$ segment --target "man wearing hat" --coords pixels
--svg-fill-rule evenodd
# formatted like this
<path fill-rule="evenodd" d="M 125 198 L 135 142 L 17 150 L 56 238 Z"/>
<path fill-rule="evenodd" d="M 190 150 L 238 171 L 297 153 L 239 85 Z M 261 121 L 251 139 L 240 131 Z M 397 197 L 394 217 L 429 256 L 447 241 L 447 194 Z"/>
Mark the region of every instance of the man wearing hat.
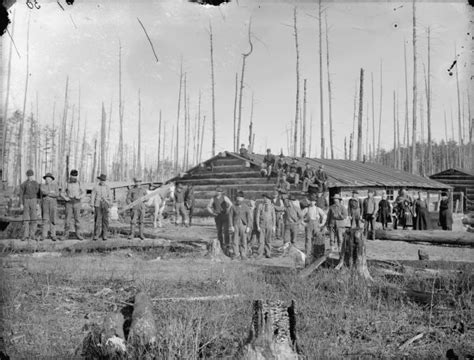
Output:
<path fill-rule="evenodd" d="M 233 246 L 233 253 L 232 258 L 236 258 L 240 253 L 240 257 L 243 261 L 247 259 L 247 237 L 249 236 L 252 225 L 252 214 L 250 209 L 244 202 L 244 195 L 242 191 L 238 191 L 236 196 L 235 203 L 229 210 L 229 232 L 233 234 L 232 244 Z"/>
<path fill-rule="evenodd" d="M 179 226 L 179 222 L 178 219 L 181 214 L 182 220 L 182 222 L 184 226 L 188 227 L 188 221 L 186 205 L 185 206 L 186 199 L 185 197 L 186 193 L 184 190 L 183 184 L 179 183 L 178 183 L 175 190 L 174 194 L 175 208 L 176 213 L 175 224 Z"/>
<path fill-rule="evenodd" d="M 271 202 L 275 210 L 276 222 L 276 228 L 275 235 L 276 239 L 280 239 L 283 237 L 284 233 L 284 222 L 283 215 L 284 217 L 285 208 L 283 200 L 280 194 L 282 194 L 276 190 L 273 193 L 273 197 Z"/>
<path fill-rule="evenodd" d="M 307 192 L 309 188 L 310 185 L 314 183 L 315 172 L 314 171 L 311 167 L 309 163 L 305 163 L 305 168 L 303 172 L 303 189 L 302 187 L 303 192 Z"/>
<path fill-rule="evenodd" d="M 317 197 L 316 194 L 309 194 L 309 206 L 303 210 L 303 218 L 305 226 L 305 252 L 307 257 L 311 259 L 313 247 L 313 237 L 317 235 L 320 231 L 320 228 L 325 224 L 327 216 L 325 212 L 320 208 L 316 206 Z"/>
<path fill-rule="evenodd" d="M 446 192 L 442 192 L 441 197 L 438 208 L 439 208 L 439 224 L 442 228 L 442 230 L 452 230 L 452 226 L 453 220 L 452 213 L 449 206 L 449 200 L 448 193 Z"/>
<path fill-rule="evenodd" d="M 23 241 L 29 239 L 35 239 L 36 228 L 37 212 L 37 200 L 39 196 L 40 192 L 40 186 L 37 181 L 33 179 L 34 171 L 30 169 L 26 171 L 27 180 L 23 182 L 20 186 L 20 207 L 23 211 L 24 228 L 24 232 L 21 240 Z"/>
<path fill-rule="evenodd" d="M 299 202 L 291 192 L 288 197 L 284 197 L 285 210 L 284 217 L 284 226 L 285 230 L 284 235 L 284 243 L 290 242 L 294 244 L 296 240 L 298 228 L 298 224 L 302 221 L 302 213 L 301 208 Z"/>
<path fill-rule="evenodd" d="M 343 240 L 343 234 L 345 230 L 345 223 L 344 221 L 347 217 L 347 210 L 341 202 L 342 198 L 340 194 L 335 194 L 333 198 L 334 202 L 329 208 L 327 216 L 327 221 L 330 237 L 330 244 L 333 251 L 337 249 L 340 252 Z"/>
<path fill-rule="evenodd" d="M 257 211 L 256 220 L 257 229 L 259 233 L 259 237 L 258 258 L 262 258 L 264 254 L 266 258 L 271 258 L 271 245 L 272 239 L 276 229 L 276 218 L 275 209 L 272 203 L 271 197 L 267 194 L 263 194 L 264 199 L 264 203 L 259 206 Z"/>
<path fill-rule="evenodd" d="M 240 151 L 239 149 L 240 156 L 245 157 L 243 158 L 249 159 L 250 157 L 249 158 L 249 153 L 246 147 L 245 148 L 245 144 L 241 144 Z"/>
<path fill-rule="evenodd" d="M 324 169 L 324 165 L 320 165 L 318 169 L 315 173 L 315 178 L 314 182 L 318 184 L 319 189 L 324 192 L 328 191 L 327 180 L 328 182 L 328 177 L 326 172 Z"/>
<path fill-rule="evenodd" d="M 362 202 L 358 197 L 358 193 L 357 189 L 352 191 L 352 196 L 349 200 L 348 205 L 348 215 L 351 222 L 350 224 L 352 229 L 355 225 L 356 228 L 360 228 L 361 214 L 362 206 Z"/>
<path fill-rule="evenodd" d="M 363 201 L 362 210 L 362 216 L 365 222 L 364 227 L 364 233 L 367 237 L 369 234 L 369 226 L 371 233 L 371 239 L 375 241 L 375 224 L 377 209 L 377 205 L 376 201 L 374 197 L 374 190 L 370 189 L 368 191 L 368 197 Z"/>
<path fill-rule="evenodd" d="M 62 196 L 65 201 L 66 212 L 65 225 L 65 230 L 63 239 L 66 240 L 69 238 L 69 234 L 71 229 L 71 222 L 74 220 L 76 238 L 80 240 L 84 240 L 81 234 L 80 222 L 81 200 L 84 194 L 84 191 L 78 179 L 78 170 L 71 170 L 69 180 L 68 178 L 63 196 Z"/>
<path fill-rule="evenodd" d="M 267 150 L 267 154 L 264 156 L 263 161 L 261 172 L 262 176 L 264 176 L 271 177 L 272 171 L 274 167 L 275 163 L 275 156 L 271 153 L 271 149 L 269 147 Z"/>
<path fill-rule="evenodd" d="M 327 213 L 329 205 L 327 199 L 322 191 L 318 190 L 317 194 L 316 205 L 319 209 L 320 208 L 326 212 L 324 213 Z"/>
<path fill-rule="evenodd" d="M 217 230 L 217 234 L 222 250 L 227 256 L 229 253 L 230 242 L 229 237 L 229 218 L 228 216 L 232 203 L 228 197 L 223 194 L 223 188 L 219 186 L 216 189 L 216 194 L 210 201 L 207 207 L 208 212 L 213 216 L 214 216 Z"/>
<path fill-rule="evenodd" d="M 42 220 L 43 218 L 42 235 L 41 240 L 46 240 L 48 233 L 48 228 L 50 231 L 52 241 L 56 241 L 56 231 L 55 227 L 57 216 L 57 199 L 59 195 L 59 189 L 58 185 L 54 182 L 54 177 L 51 173 L 47 173 L 43 178 L 46 182 L 43 184 L 41 184 L 40 188 L 42 203 Z"/>
<path fill-rule="evenodd" d="M 298 159 L 296 158 L 295 157 L 289 167 L 289 172 L 287 178 L 288 183 L 293 183 L 297 187 L 300 181 L 300 177 L 302 176 L 302 171 L 300 166 L 298 166 Z"/>
<path fill-rule="evenodd" d="M 143 232 L 145 211 L 146 210 L 144 202 L 140 202 L 131 209 L 130 234 L 128 238 L 130 240 L 134 239 L 135 235 L 134 228 L 136 222 L 138 221 L 139 229 L 139 238 L 144 241 L 144 236 Z M 138 177 L 133 178 L 134 186 L 128 191 L 126 199 L 126 203 L 127 205 L 147 195 L 146 190 L 139 186 L 142 180 Z"/>
<path fill-rule="evenodd" d="M 103 240 L 103 241 L 107 240 L 108 233 L 109 217 L 109 209 L 112 204 L 112 199 L 111 192 L 109 187 L 106 183 L 106 174 L 101 174 L 97 179 L 100 181 L 95 185 L 92 191 L 91 200 L 91 204 L 94 208 L 94 233 L 93 240 L 97 240 L 100 236 Z"/>

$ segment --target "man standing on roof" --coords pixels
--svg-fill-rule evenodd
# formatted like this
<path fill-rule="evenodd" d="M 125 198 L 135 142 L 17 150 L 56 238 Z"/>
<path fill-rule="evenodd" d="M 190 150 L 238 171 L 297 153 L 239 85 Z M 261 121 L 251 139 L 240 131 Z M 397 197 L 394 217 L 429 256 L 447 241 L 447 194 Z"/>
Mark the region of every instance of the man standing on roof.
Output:
<path fill-rule="evenodd" d="M 303 210 L 303 218 L 305 226 L 305 252 L 308 259 L 312 258 L 313 246 L 313 238 L 320 233 L 320 228 L 325 224 L 327 216 L 325 212 L 320 208 L 316 206 L 317 197 L 316 194 L 309 194 L 309 200 L 310 202 L 308 207 Z"/>
<path fill-rule="evenodd" d="M 57 184 L 52 181 L 54 181 L 54 177 L 51 173 L 47 173 L 43 178 L 45 180 L 45 184 L 41 184 L 40 188 L 42 201 L 42 214 L 43 222 L 42 235 L 41 240 L 46 240 L 48 233 L 48 227 L 51 235 L 51 241 L 56 241 L 56 231 L 55 227 L 57 218 L 57 199 L 59 195 L 59 188 Z"/>
<path fill-rule="evenodd" d="M 26 171 L 27 180 L 23 182 L 20 186 L 20 209 L 23 210 L 23 218 L 24 232 L 21 240 L 24 241 L 28 239 L 35 240 L 36 229 L 37 211 L 37 207 L 38 199 L 40 192 L 40 185 L 33 178 L 34 172 L 30 169 Z"/>
<path fill-rule="evenodd" d="M 271 153 L 271 149 L 269 148 L 268 147 L 267 152 L 267 153 L 264 157 L 261 172 L 262 176 L 266 176 L 270 179 L 275 163 L 275 156 Z"/>
<path fill-rule="evenodd" d="M 229 255 L 230 240 L 229 239 L 229 221 L 228 217 L 229 211 L 232 206 L 232 203 L 228 197 L 223 194 L 223 188 L 219 186 L 216 189 L 216 194 L 210 201 L 207 207 L 208 212 L 213 216 L 214 216 L 217 230 L 217 235 L 222 249 L 225 254 Z"/>
<path fill-rule="evenodd" d="M 285 197 L 284 201 L 285 205 L 284 222 L 285 233 L 284 238 L 284 242 L 287 243 L 295 244 L 298 230 L 298 226 L 301 222 L 303 216 L 299 202 L 292 193 L 288 198 Z"/>
<path fill-rule="evenodd" d="M 105 241 L 107 240 L 109 223 L 109 209 L 112 204 L 112 199 L 111 192 L 109 187 L 106 183 L 106 174 L 102 174 L 96 178 L 100 181 L 95 185 L 92 191 L 91 200 L 91 204 L 94 208 L 94 231 L 93 240 L 98 240 L 99 236 Z"/>
<path fill-rule="evenodd" d="M 351 228 L 356 227 L 356 228 L 360 228 L 361 216 L 362 202 L 358 197 L 358 193 L 357 189 L 352 191 L 352 196 L 349 200 L 348 205 L 348 215 L 350 220 L 350 224 Z"/>
<path fill-rule="evenodd" d="M 344 206 L 341 202 L 342 198 L 340 194 L 335 194 L 333 198 L 334 202 L 329 208 L 327 216 L 327 221 L 330 237 L 330 242 L 331 250 L 340 252 L 343 240 L 343 236 L 345 229 L 345 221 L 344 221 L 347 217 L 347 211 Z"/>
<path fill-rule="evenodd" d="M 363 202 L 362 211 L 362 215 L 365 222 L 364 227 L 364 233 L 368 238 L 369 232 L 369 226 L 371 233 L 371 239 L 375 241 L 375 224 L 377 209 L 378 209 L 374 195 L 374 190 L 370 189 L 368 191 L 368 196 Z"/>
<path fill-rule="evenodd" d="M 315 183 L 317 183 L 321 191 L 326 192 L 328 191 L 328 186 L 327 181 L 328 183 L 328 177 L 326 172 L 324 169 L 324 165 L 320 165 L 318 169 L 315 174 Z"/>
<path fill-rule="evenodd" d="M 284 234 L 284 217 L 285 207 L 284 202 L 281 195 L 287 191 L 277 192 L 279 191 L 274 191 L 273 196 L 273 198 L 271 202 L 275 210 L 276 221 L 276 225 L 275 238 L 279 239 L 283 238 Z"/>
<path fill-rule="evenodd" d="M 78 240 L 83 240 L 80 227 L 80 222 L 81 200 L 84 194 L 84 191 L 78 179 L 78 170 L 71 170 L 69 179 L 67 181 L 65 190 L 63 194 L 63 198 L 65 201 L 66 212 L 65 225 L 65 230 L 63 239 L 68 240 L 71 227 L 71 223 L 74 219 L 75 233 Z"/>
<path fill-rule="evenodd" d="M 258 259 L 263 258 L 264 254 L 266 258 L 271 258 L 271 245 L 272 239 L 276 229 L 276 218 L 275 209 L 272 203 L 271 197 L 267 194 L 263 194 L 264 199 L 264 203 L 259 206 L 257 212 L 257 217 L 256 222 L 257 226 L 260 236 L 259 235 Z"/>
<path fill-rule="evenodd" d="M 244 203 L 244 195 L 242 191 L 237 191 L 235 204 L 229 209 L 229 230 L 233 235 L 233 254 L 232 259 L 236 259 L 240 252 L 240 257 L 243 261 L 247 259 L 247 238 L 250 234 L 253 219 L 250 208 Z"/>
<path fill-rule="evenodd" d="M 146 210 L 144 201 L 134 206 L 131 210 L 130 234 L 128 238 L 130 240 L 135 239 L 135 234 L 134 227 L 136 222 L 138 221 L 139 229 L 139 238 L 144 241 L 143 227 L 144 229 L 144 218 Z M 127 205 L 147 195 L 146 190 L 140 186 L 142 180 L 136 177 L 132 180 L 134 181 L 134 186 L 128 191 L 126 199 L 126 203 Z"/>
<path fill-rule="evenodd" d="M 185 200 L 186 202 L 185 196 L 186 192 L 184 191 L 182 183 L 178 183 L 176 187 L 174 195 L 175 207 L 176 214 L 175 225 L 178 226 L 179 224 L 178 219 L 181 214 L 182 220 L 182 222 L 184 226 L 188 227 L 187 210 L 185 204 Z"/>
<path fill-rule="evenodd" d="M 241 147 L 239 151 L 240 156 L 246 158 L 246 159 L 250 159 L 249 153 L 247 147 L 246 149 L 245 144 L 241 144 Z"/>

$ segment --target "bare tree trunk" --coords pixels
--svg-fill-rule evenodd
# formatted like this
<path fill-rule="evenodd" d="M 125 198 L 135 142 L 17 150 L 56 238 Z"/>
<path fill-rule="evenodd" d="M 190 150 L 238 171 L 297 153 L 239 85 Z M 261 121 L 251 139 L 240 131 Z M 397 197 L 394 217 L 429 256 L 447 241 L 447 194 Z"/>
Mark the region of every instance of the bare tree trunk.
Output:
<path fill-rule="evenodd" d="M 101 126 L 100 139 L 101 137 L 100 150 L 100 173 L 105 174 L 106 174 L 106 121 L 106 115 L 103 101 L 102 104 L 102 109 Z"/>
<path fill-rule="evenodd" d="M 25 84 L 24 97 L 23 108 L 18 137 L 18 152 L 17 163 L 16 168 L 17 170 L 15 178 L 15 184 L 21 183 L 21 177 L 23 173 L 22 164 L 23 136 L 25 117 L 27 96 L 28 92 L 29 74 L 29 45 L 30 23 L 30 15 L 28 18 L 27 39 L 26 56 L 26 79 Z"/>
<path fill-rule="evenodd" d="M 304 157 L 308 154 L 309 157 L 310 150 L 309 150 L 307 154 L 306 150 L 307 147 L 306 142 L 306 130 L 307 126 L 306 117 L 307 97 L 307 79 L 304 79 L 304 86 L 303 107 L 303 124 L 302 139 L 303 151 Z M 311 142 L 310 141 L 309 147 L 311 146 Z"/>
<path fill-rule="evenodd" d="M 382 106 L 383 90 L 383 86 L 382 67 L 382 59 L 380 62 L 380 94 L 379 113 L 379 124 L 377 152 L 377 156 L 380 156 L 380 148 L 381 138 L 382 118 Z"/>
<path fill-rule="evenodd" d="M 416 11 L 415 0 L 413 0 L 413 61 L 413 116 L 412 137 L 411 160 L 411 164 L 410 168 L 412 174 L 415 174 L 417 166 L 416 165 L 416 133 L 417 119 L 416 121 L 417 115 L 417 67 L 416 44 Z"/>
<path fill-rule="evenodd" d="M 214 70 L 213 47 L 213 36 L 212 25 L 210 22 L 209 26 L 210 30 L 210 48 L 211 70 L 211 74 L 212 96 L 212 149 L 212 153 L 213 157 L 216 153 L 215 151 L 216 141 L 216 131 L 215 108 L 215 85 Z M 249 27 L 249 39 L 250 37 L 250 25 Z M 240 115 L 239 117 L 239 125 L 240 125 Z M 239 130 L 240 130 L 240 126 L 239 126 Z"/>
<path fill-rule="evenodd" d="M 176 173 L 178 171 L 179 155 L 179 131 L 180 123 L 179 123 L 181 104 L 181 99 L 182 87 L 183 79 L 182 64 L 182 60 L 181 58 L 180 77 L 179 91 L 178 102 L 177 118 L 176 127 L 176 134 L 175 155 L 175 169 Z"/>
<path fill-rule="evenodd" d="M 142 176 L 142 172 L 141 151 L 141 98 L 140 89 L 138 89 L 138 140 L 137 161 L 137 171 L 136 176 L 140 177 Z"/>
<path fill-rule="evenodd" d="M 330 137 L 330 143 L 331 159 L 334 159 L 334 155 L 333 134 L 333 130 L 332 107 L 332 94 L 331 90 L 330 69 L 329 44 L 328 35 L 327 13 L 325 15 L 326 41 L 327 57 L 327 69 L 328 91 L 329 115 Z"/>
<path fill-rule="evenodd" d="M 112 115 L 113 107 L 113 103 L 112 98 L 111 98 L 109 110 L 109 117 L 107 133 L 106 140 L 106 157 L 108 165 L 111 166 L 113 163 L 113 159 L 110 153 L 111 141 L 111 136 L 110 138 L 111 131 Z M 114 180 L 118 180 L 115 177 L 114 175 Z M 113 171 L 111 168 L 111 173 L 113 173 Z"/>
<path fill-rule="evenodd" d="M 157 162 L 157 175 L 160 175 L 161 163 L 161 146 L 162 128 L 162 112 L 160 108 L 159 115 L 159 124 L 158 139 L 158 143 Z"/>
<path fill-rule="evenodd" d="M 92 184 L 95 180 L 96 167 L 97 159 L 97 136 L 95 136 L 94 143 L 94 151 L 93 160 L 93 164 L 90 181 Z"/>
<path fill-rule="evenodd" d="M 86 154 L 87 148 L 86 136 L 87 124 L 87 119 L 84 125 L 83 136 L 81 155 L 81 158 L 79 174 L 82 179 L 86 179 L 85 174 L 83 174 L 86 168 L 84 165 L 85 162 L 87 158 L 87 152 Z"/>
<path fill-rule="evenodd" d="M 183 166 L 182 166 L 185 170 L 187 167 L 187 116 L 187 74 L 185 71 L 184 76 L 184 90 L 183 94 L 184 100 L 184 125 L 183 142 L 184 146 L 183 151 Z"/>
<path fill-rule="evenodd" d="M 122 95 L 122 72 L 121 43 L 119 39 L 119 142 L 118 149 L 120 161 L 119 166 L 119 176 L 118 180 L 124 180 L 124 154 L 123 131 L 123 119 L 124 111 Z"/>
<path fill-rule="evenodd" d="M 196 131 L 197 135 L 197 143 L 196 158 L 195 162 L 198 163 L 199 163 L 200 143 L 201 136 L 200 132 L 201 126 L 201 91 L 199 91 L 198 110 L 198 126 Z M 234 143 L 235 141 L 235 136 L 234 138 Z"/>
<path fill-rule="evenodd" d="M 344 140 L 344 159 L 347 160 L 347 154 L 348 156 L 347 149 L 347 138 L 345 135 Z"/>
<path fill-rule="evenodd" d="M 204 114 L 203 119 L 203 123 L 201 137 L 200 151 L 199 158 L 199 162 L 203 161 L 202 160 L 202 151 L 204 138 L 205 130 L 206 117 Z"/>
<path fill-rule="evenodd" d="M 419 168 L 420 174 L 421 176 L 425 176 L 424 153 L 424 145 L 425 147 L 424 140 L 424 113 L 423 102 L 421 98 L 420 99 L 420 164 Z"/>
<path fill-rule="evenodd" d="M 396 143 L 396 93 L 397 92 L 393 91 L 393 112 L 394 126 L 393 130 L 394 130 L 393 134 L 394 148 L 393 152 L 394 156 L 394 162 L 393 166 L 396 167 L 397 167 L 397 163 L 398 159 L 397 160 Z"/>
<path fill-rule="evenodd" d="M 474 147 L 473 140 L 473 135 L 474 120 L 471 116 L 471 110 L 470 97 L 469 84 L 466 89 L 467 93 L 468 111 L 468 120 L 469 140 L 469 163 L 471 167 L 471 170 L 474 169 L 474 163 L 473 152 L 474 152 L 473 145 Z"/>
<path fill-rule="evenodd" d="M 433 175 L 433 154 L 432 145 L 431 122 L 431 63 L 430 56 L 431 58 L 430 48 L 431 44 L 430 43 L 430 26 L 427 30 L 428 34 L 428 63 L 427 86 L 427 124 L 428 130 L 427 128 L 428 138 L 428 173 Z"/>
<path fill-rule="evenodd" d="M 349 160 L 352 160 L 353 150 L 353 141 L 355 133 L 355 126 L 357 115 L 357 98 L 358 94 L 357 87 L 357 80 L 356 82 L 354 99 L 353 118 L 353 123 L 352 132 L 350 135 L 350 139 L 349 156 Z"/>
<path fill-rule="evenodd" d="M 397 158 L 397 168 L 400 169 L 401 169 L 401 162 L 402 164 L 400 149 L 400 136 L 399 117 L 399 96 L 397 96 L 396 101 L 396 122 L 397 142 L 396 148 Z"/>
<path fill-rule="evenodd" d="M 374 93 L 374 85 L 373 72 L 371 72 L 371 90 L 372 97 L 371 101 L 372 113 L 372 152 L 373 150 L 372 158 L 375 162 L 376 158 L 376 150 L 375 143 L 376 145 L 375 138 L 375 112 Z"/>
<path fill-rule="evenodd" d="M 78 106 L 77 127 L 75 134 L 74 159 L 74 168 L 76 169 L 78 168 L 79 160 L 78 155 L 80 144 L 80 133 L 81 113 L 80 115 L 81 109 L 81 98 L 80 85 L 79 85 Z"/>
<path fill-rule="evenodd" d="M 321 137 L 321 150 L 320 148 L 321 154 L 320 156 L 323 160 L 325 157 L 325 144 L 324 121 L 324 116 L 323 93 L 323 76 L 322 47 L 322 4 L 321 0 L 319 0 L 319 9 L 318 13 L 319 29 L 319 70 L 320 82 L 319 80 L 320 86 L 320 115 Z"/>
<path fill-rule="evenodd" d="M 244 85 L 245 66 L 247 57 L 252 53 L 253 49 L 253 45 L 251 39 L 251 19 L 249 20 L 248 37 L 250 48 L 250 49 L 247 53 L 243 53 L 242 56 L 242 66 L 240 84 L 239 103 L 238 110 L 237 133 L 237 146 L 239 146 L 240 142 L 240 138 L 242 111 L 242 101 Z M 214 149 L 213 151 L 213 156 L 214 154 Z"/>
<path fill-rule="evenodd" d="M 359 104 L 358 125 L 358 142 L 357 157 L 357 161 L 362 161 L 362 128 L 363 106 L 363 79 L 364 71 L 361 67 L 360 74 L 360 81 L 359 100 Z"/>
<path fill-rule="evenodd" d="M 312 154 L 311 149 L 312 151 L 312 147 L 313 141 L 312 143 L 313 133 L 313 116 L 311 111 L 310 118 L 310 129 L 309 142 L 309 146 L 308 151 L 309 149 L 308 156 L 309 157 L 311 158 Z M 306 114 L 306 109 L 305 112 Z"/>
<path fill-rule="evenodd" d="M 252 141 L 253 135 L 253 122 L 254 104 L 254 94 L 252 91 L 251 113 L 250 114 L 249 133 L 248 141 L 249 143 L 248 148 L 251 153 L 253 150 L 253 145 Z"/>
<path fill-rule="evenodd" d="M 293 144 L 293 156 L 297 156 L 297 151 L 298 131 L 299 109 L 299 92 L 300 86 L 299 81 L 300 83 L 299 66 L 299 50 L 298 43 L 297 20 L 297 9 L 295 5 L 293 14 L 294 22 L 294 27 L 293 25 L 294 31 L 295 42 L 296 56 L 296 99 L 295 122 L 295 128 Z"/>
<path fill-rule="evenodd" d="M 237 107 L 238 87 L 238 74 L 236 71 L 235 78 L 235 87 L 234 102 L 233 121 L 233 138 L 234 152 L 237 152 L 240 145 L 241 144 L 236 143 L 237 139 L 236 138 L 236 131 L 237 111 Z M 199 120 L 200 122 L 200 117 Z"/>
<path fill-rule="evenodd" d="M 16 12 L 14 12 L 13 17 L 11 24 L 11 36 L 9 49 L 8 70 L 6 89 L 5 107 L 3 117 L 3 130 L 2 147 L 1 151 L 2 157 L 1 162 L 2 160 L 2 180 L 8 180 L 5 175 L 7 167 L 9 167 L 9 163 L 6 154 L 7 131 L 8 129 L 8 117 L 9 95 L 10 88 L 11 70 L 11 65 L 13 40 L 14 32 L 15 16 Z"/>
<path fill-rule="evenodd" d="M 444 110 L 444 116 L 445 134 L 445 146 L 446 158 L 446 162 L 445 166 L 447 170 L 449 167 L 449 159 L 448 140 L 448 130 L 447 123 L 446 110 Z"/>
<path fill-rule="evenodd" d="M 461 109 L 461 101 L 459 85 L 458 69 L 458 65 L 456 64 L 455 69 L 456 67 L 456 80 L 457 96 L 458 118 L 458 136 L 459 140 L 458 149 L 458 162 L 457 166 L 462 168 L 464 167 L 463 160 L 463 145 L 464 147 L 463 141 L 462 130 Z M 457 53 L 456 44 L 455 47 L 455 51 L 454 55 L 456 59 L 457 57 Z"/>

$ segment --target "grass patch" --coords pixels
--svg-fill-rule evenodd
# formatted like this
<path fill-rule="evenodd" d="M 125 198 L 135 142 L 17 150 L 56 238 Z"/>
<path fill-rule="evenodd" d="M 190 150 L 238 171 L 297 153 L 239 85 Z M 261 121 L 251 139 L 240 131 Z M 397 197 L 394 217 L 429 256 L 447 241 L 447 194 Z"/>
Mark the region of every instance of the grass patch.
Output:
<path fill-rule="evenodd" d="M 107 312 L 118 311 L 140 290 L 145 290 L 153 298 L 204 296 L 227 294 L 243 294 L 243 297 L 222 301 L 154 301 L 154 315 L 159 331 L 158 358 L 177 359 L 220 359 L 232 356 L 246 339 L 252 315 L 252 299 L 267 299 L 296 300 L 298 343 L 306 359 L 355 358 L 442 358 L 448 349 L 454 348 L 457 354 L 474 354 L 473 275 L 469 269 L 460 274 L 439 276 L 433 280 L 420 277 L 415 273 L 406 277 L 387 280 L 371 269 L 376 281 L 375 286 L 367 287 L 352 272 L 323 269 L 307 279 L 299 279 L 294 272 L 273 268 L 262 268 L 239 262 L 217 263 L 189 256 L 149 262 L 148 257 L 130 256 L 123 254 L 82 255 L 53 258 L 35 258 L 28 256 L 2 258 L 0 297 L 2 308 L 3 335 L 8 355 L 20 359 L 73 358 L 87 330 L 88 323 L 100 322 Z M 452 301 L 424 305 L 413 302 L 398 289 L 407 288 L 446 294 Z M 403 342 L 422 332 L 424 337 L 404 349 Z"/>

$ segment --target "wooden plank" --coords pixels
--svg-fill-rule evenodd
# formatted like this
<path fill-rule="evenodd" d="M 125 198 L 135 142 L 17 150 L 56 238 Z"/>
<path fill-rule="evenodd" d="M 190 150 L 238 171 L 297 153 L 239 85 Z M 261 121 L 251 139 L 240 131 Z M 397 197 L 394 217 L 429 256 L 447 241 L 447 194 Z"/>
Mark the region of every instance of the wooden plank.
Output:
<path fill-rule="evenodd" d="M 219 173 L 221 172 L 214 172 L 208 171 L 210 172 L 193 173 L 185 176 L 180 180 L 195 179 L 207 179 L 205 178 L 214 179 L 219 179 L 236 178 L 234 179 L 243 178 L 262 178 L 259 172 L 253 171 L 242 171 L 230 173 L 228 172 Z"/>
<path fill-rule="evenodd" d="M 215 185 L 216 187 L 219 185 L 223 185 L 227 184 L 236 186 L 240 185 L 259 184 L 272 184 L 276 185 L 276 178 L 269 179 L 262 177 L 257 177 L 253 178 L 224 178 L 212 179 L 214 178 L 206 179 L 195 179 L 183 178 L 178 181 L 186 185 L 188 184 L 199 185 Z"/>
<path fill-rule="evenodd" d="M 445 244 L 465 246 L 469 246 L 474 247 L 474 234 L 463 231 L 454 231 L 432 230 L 419 231 L 415 230 L 383 230 L 377 229 L 375 235 L 376 239 L 396 241 L 415 242 L 425 242 L 435 244 Z"/>
<path fill-rule="evenodd" d="M 304 278 L 308 276 L 312 273 L 318 268 L 325 262 L 327 258 L 326 256 L 322 256 L 314 261 L 312 264 L 306 267 L 300 271 L 299 276 L 300 278 Z"/>
<path fill-rule="evenodd" d="M 229 157 L 225 157 L 227 158 L 222 158 L 214 159 L 212 162 L 213 164 L 218 165 L 245 165 L 245 161 L 235 158 Z"/>
<path fill-rule="evenodd" d="M 273 191 L 276 185 L 277 184 L 271 183 L 261 183 L 257 184 L 249 184 L 239 185 L 239 190 L 246 192 L 247 191 Z M 216 187 L 215 185 L 198 185 L 194 187 L 195 193 L 197 192 L 206 191 L 215 191 Z M 221 185 L 225 192 L 226 191 L 236 188 L 234 184 L 224 184 L 222 185 Z"/>

